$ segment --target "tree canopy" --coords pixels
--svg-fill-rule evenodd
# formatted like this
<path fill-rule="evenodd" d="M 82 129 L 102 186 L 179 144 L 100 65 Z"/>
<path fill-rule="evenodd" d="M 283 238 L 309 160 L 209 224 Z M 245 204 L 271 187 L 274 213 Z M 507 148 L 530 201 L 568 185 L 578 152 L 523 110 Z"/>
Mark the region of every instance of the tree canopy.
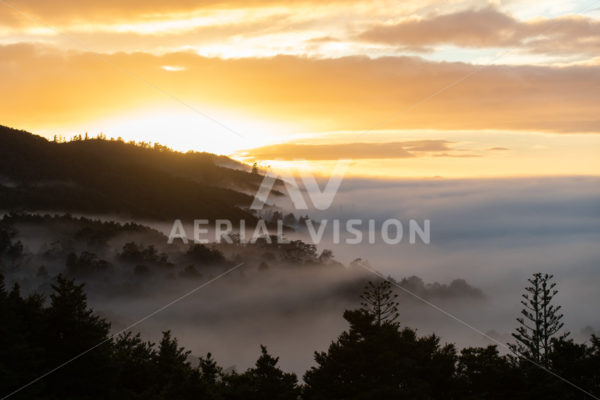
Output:
<path fill-rule="evenodd" d="M 368 285 L 362 296 L 363 308 L 346 311 L 343 316 L 350 326 L 324 351 L 315 353 L 315 365 L 304 374 L 303 382 L 299 382 L 295 374 L 283 371 L 278 365 L 279 359 L 262 346 L 255 365 L 244 371 L 224 370 L 209 353 L 197 359 L 192 358 L 190 352 L 181 346 L 170 331 L 165 331 L 158 343 L 144 341 L 139 334 L 125 332 L 115 337 L 110 336 L 110 324 L 89 308 L 84 286 L 59 274 L 52 286 L 53 292 L 47 300 L 36 294 L 23 296 L 18 285 L 8 289 L 0 273 L 0 395 L 5 396 L 15 392 L 13 399 L 114 399 L 299 400 L 436 399 L 578 399 L 587 397 L 583 392 L 523 359 L 501 354 L 496 346 L 470 347 L 459 350 L 452 344 L 444 344 L 436 334 L 419 335 L 416 330 L 402 326 L 396 321 L 398 305 L 391 286 L 380 282 Z M 549 370 L 595 396 L 600 395 L 600 338 L 592 336 L 589 343 L 576 343 L 562 335 L 551 338 L 543 354 Z M 534 275 L 532 285 L 543 276 Z M 553 294 L 553 285 L 545 285 Z M 381 310 L 394 310 L 386 314 Z"/>

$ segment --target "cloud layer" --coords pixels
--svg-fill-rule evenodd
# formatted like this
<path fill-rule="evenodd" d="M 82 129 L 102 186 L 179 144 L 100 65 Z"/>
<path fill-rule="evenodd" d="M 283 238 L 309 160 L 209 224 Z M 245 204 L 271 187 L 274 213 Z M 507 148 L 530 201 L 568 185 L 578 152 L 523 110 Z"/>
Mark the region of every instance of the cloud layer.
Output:
<path fill-rule="evenodd" d="M 305 144 L 286 144 L 266 146 L 253 149 L 249 152 L 253 158 L 267 160 L 281 159 L 286 160 L 335 160 L 347 158 L 355 159 L 400 158 L 408 158 L 431 153 L 443 156 L 454 150 L 449 147 L 450 143 L 443 140 L 425 140 L 419 141 L 376 143 L 355 143 L 315 145 Z"/>
<path fill-rule="evenodd" d="M 211 0 L 198 2 L 183 0 L 165 3 L 155 1 L 107 2 L 81 2 L 62 0 L 50 3 L 38 0 L 24 0 L 0 3 L 5 12 L 0 13 L 0 42 L 17 43 L 42 41 L 66 48 L 110 53 L 115 51 L 164 53 L 184 49 L 193 49 L 201 54 L 225 57 L 269 56 L 284 54 L 326 58 L 351 55 L 392 56 L 426 53 L 430 56 L 448 60 L 453 58 L 443 47 L 450 46 L 479 50 L 474 59 L 481 58 L 485 50 L 510 47 L 516 55 L 530 55 L 527 63 L 597 63 L 600 23 L 598 19 L 584 14 L 594 12 L 576 1 L 561 13 L 549 15 L 543 5 L 534 6 L 523 0 L 501 6 L 482 8 L 481 2 L 469 1 L 447 2 L 428 1 L 424 2 L 409 1 L 400 3 L 389 0 L 366 1 L 362 0 L 337 0 L 322 2 L 311 0 L 295 0 L 284 4 L 274 0 Z M 515 15 L 513 10 L 539 8 L 540 14 L 525 18 Z M 469 63 L 474 57 L 463 55 Z"/>
<path fill-rule="evenodd" d="M 432 62 L 410 57 L 314 59 L 285 56 L 257 59 L 215 59 L 182 52 L 159 56 L 143 53 L 102 55 L 94 53 L 62 52 L 52 47 L 27 45 L 0 46 L 0 71 L 4 77 L 12 77 L 3 81 L 3 96 L 0 102 L 3 123 L 33 130 L 30 110 L 36 110 L 36 120 L 47 126 L 106 116 L 123 110 L 152 105 L 173 105 L 173 96 L 197 105 L 208 104 L 269 118 L 303 124 L 306 130 L 379 129 L 515 129 L 555 132 L 600 132 L 600 118 L 596 109 L 600 99 L 600 66 L 546 67 L 524 66 L 497 66 L 479 67 L 463 63 Z M 164 65 L 180 66 L 183 70 L 175 72 L 163 70 Z"/>
<path fill-rule="evenodd" d="M 552 19 L 540 18 L 532 20 L 521 21 L 494 8 L 487 8 L 478 10 L 470 10 L 418 19 L 408 19 L 395 24 L 380 24 L 372 27 L 358 35 L 359 39 L 371 42 L 406 46 L 413 49 L 432 52 L 431 46 L 442 45 L 452 45 L 460 47 L 492 48 L 499 47 L 513 47 L 536 53 L 556 53 L 556 52 L 597 54 L 600 49 L 600 20 L 578 16 L 568 16 Z"/>

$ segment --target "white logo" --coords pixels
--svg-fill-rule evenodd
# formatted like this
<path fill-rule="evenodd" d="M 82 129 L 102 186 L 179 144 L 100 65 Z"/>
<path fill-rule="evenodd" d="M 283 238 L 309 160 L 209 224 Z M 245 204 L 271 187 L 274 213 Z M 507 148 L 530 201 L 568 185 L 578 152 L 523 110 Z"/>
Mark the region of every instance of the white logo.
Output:
<path fill-rule="evenodd" d="M 304 184 L 304 187 L 314 207 L 319 210 L 325 210 L 329 208 L 333 202 L 350 162 L 349 160 L 338 160 L 331 176 L 323 190 L 320 189 L 316 179 L 311 173 L 305 173 L 301 174 L 301 178 Z M 279 178 L 283 181 L 289 196 L 297 210 L 308 210 L 308 206 L 297 182 L 293 175 L 291 170 L 286 170 L 283 174 L 278 175 L 270 171 L 266 173 L 257 193 L 256 194 L 250 208 L 253 210 L 259 210 L 263 208 L 275 183 Z"/>

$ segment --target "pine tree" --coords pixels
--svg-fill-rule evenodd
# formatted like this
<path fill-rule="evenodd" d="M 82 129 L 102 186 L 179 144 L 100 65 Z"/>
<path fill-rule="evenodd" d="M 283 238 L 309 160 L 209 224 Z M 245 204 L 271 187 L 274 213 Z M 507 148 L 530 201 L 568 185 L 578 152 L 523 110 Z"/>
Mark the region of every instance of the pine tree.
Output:
<path fill-rule="evenodd" d="M 241 374 L 234 372 L 228 374 L 225 378 L 227 389 L 226 399 L 231 400 L 261 400 L 265 399 L 274 400 L 297 400 L 300 393 L 296 375 L 292 373 L 287 373 L 281 370 L 277 365 L 280 358 L 271 356 L 267 351 L 266 346 L 261 346 L 261 354 L 254 367 Z"/>
<path fill-rule="evenodd" d="M 110 398 L 111 393 L 114 388 L 111 384 L 116 375 L 112 372 L 110 355 L 111 343 L 109 339 L 110 324 L 105 320 L 94 313 L 88 306 L 83 284 L 77 284 L 60 274 L 52 286 L 53 292 L 50 296 L 51 304 L 46 310 L 43 338 L 49 368 L 57 366 L 90 349 L 95 348 L 75 361 L 67 364 L 44 379 L 45 389 L 49 394 L 48 398 L 72 399 L 77 398 L 95 399 Z M 103 380 L 98 380 L 96 376 L 102 376 Z"/>
<path fill-rule="evenodd" d="M 516 319 L 520 325 L 512 335 L 516 340 L 517 344 L 509 344 L 512 351 L 518 354 L 529 358 L 548 367 L 549 359 L 552 349 L 552 338 L 563 339 L 568 336 L 569 332 L 559 334 L 564 325 L 562 321 L 563 316 L 560 312 L 561 306 L 553 305 L 553 298 L 559 291 L 555 289 L 556 285 L 552 280 L 554 275 L 535 273 L 532 278 L 527 279 L 531 286 L 525 287 L 526 293 L 522 295 L 523 299 L 521 303 L 524 307 L 521 312 L 522 317 Z"/>
<path fill-rule="evenodd" d="M 222 378 L 223 374 L 223 370 L 212 357 L 212 355 L 209 351 L 205 357 L 199 357 L 199 364 L 198 368 L 200 372 L 200 379 L 204 384 L 213 386 L 217 384 Z"/>
<path fill-rule="evenodd" d="M 393 293 L 391 282 L 383 280 L 376 284 L 370 281 L 368 283 L 365 287 L 364 291 L 360 296 L 361 300 L 361 310 L 374 317 L 374 320 L 377 326 L 381 326 L 384 323 L 389 323 L 394 324 L 399 315 L 398 310 L 398 303 L 396 302 L 397 294 Z"/>

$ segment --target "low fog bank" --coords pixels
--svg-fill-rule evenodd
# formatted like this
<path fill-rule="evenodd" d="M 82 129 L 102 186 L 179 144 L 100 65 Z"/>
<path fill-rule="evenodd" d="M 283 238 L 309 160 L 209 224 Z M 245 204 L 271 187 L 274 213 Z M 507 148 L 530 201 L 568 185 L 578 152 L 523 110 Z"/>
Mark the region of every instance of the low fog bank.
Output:
<path fill-rule="evenodd" d="M 359 307 L 359 295 L 368 281 L 377 279 L 362 267 L 363 260 L 342 265 L 331 253 L 300 241 L 282 243 L 259 241 L 254 244 L 228 243 L 200 245 L 181 241 L 169 244 L 166 236 L 156 230 L 137 223 L 123 223 L 66 215 L 9 214 L 0 221 L 0 266 L 8 285 L 19 284 L 25 293 L 37 292 L 48 296 L 58 273 L 85 283 L 90 305 L 98 312 L 111 321 L 114 333 L 124 329 L 177 299 L 183 298 L 155 316 L 132 328 L 152 340 L 159 340 L 162 331 L 171 330 L 184 346 L 198 356 L 211 352 L 223 365 L 243 369 L 255 362 L 260 343 L 264 344 L 281 356 L 282 366 L 301 373 L 311 364 L 314 350 L 322 350 L 347 326 L 341 316 L 345 310 Z M 408 276 L 397 283 L 426 298 L 445 303 L 485 302 L 485 294 L 461 278 L 446 283 L 428 282 L 417 276 Z M 420 316 L 423 306 L 411 298 L 399 298 L 405 318 Z M 237 268 L 204 288 L 205 283 L 242 264 Z"/>
<path fill-rule="evenodd" d="M 591 305 L 600 302 L 600 245 L 600 179 L 592 177 L 558 177 L 554 178 L 534 178 L 447 180 L 443 179 L 403 180 L 344 179 L 331 207 L 324 211 L 312 209 L 295 213 L 299 215 L 307 213 L 313 221 L 339 219 L 342 227 L 348 219 L 375 220 L 379 227 L 385 219 L 395 218 L 403 222 L 404 234 L 401 244 L 389 245 L 379 240 L 374 244 L 364 243 L 352 245 L 334 242 L 329 231 L 318 246 L 332 249 L 340 261 L 346 263 L 360 256 L 382 273 L 398 279 L 413 275 L 421 276 L 425 281 L 449 281 L 460 276 L 485 293 L 487 301 L 464 304 L 440 304 L 457 316 L 503 342 L 509 341 L 520 310 L 520 295 L 532 273 L 540 271 L 554 274 L 560 290 L 556 300 L 563 305 L 566 323 L 575 339 L 588 340 L 590 331 L 600 331 L 600 316 Z M 439 332 L 444 339 L 464 344 L 484 339 L 436 311 L 418 311 L 414 317 L 409 310 L 403 310 L 402 321 L 428 331 Z M 422 225 L 424 220 L 430 220 L 431 231 L 430 244 L 408 242 L 408 226 L 411 219 Z M 293 210 L 289 201 L 278 197 L 277 203 L 284 211 Z M 298 236 L 307 240 L 308 234 L 298 232 Z"/>
<path fill-rule="evenodd" d="M 222 365 L 243 370 L 256 360 L 260 344 L 266 344 L 284 368 L 301 373 L 313 364 L 313 350 L 324 350 L 347 326 L 341 315 L 345 309 L 359 307 L 359 295 L 366 281 L 377 277 L 360 266 L 367 264 L 394 280 L 406 290 L 398 289 L 401 325 L 417 328 L 420 334 L 438 333 L 444 341 L 457 343 L 458 347 L 489 344 L 489 340 L 418 300 L 413 294 L 431 302 L 503 343 L 509 342 L 520 310 L 520 297 L 528 277 L 535 271 L 554 273 L 560 292 L 556 299 L 564 308 L 566 325 L 576 340 L 587 340 L 590 334 L 600 331 L 600 317 L 591 305 L 600 302 L 598 262 L 600 258 L 600 180 L 593 178 L 557 178 L 547 179 L 382 181 L 345 179 L 330 210 L 295 210 L 282 202 L 266 212 L 296 213 L 296 217 L 308 215 L 312 221 L 360 219 L 376 221 L 379 228 L 385 219 L 398 218 L 407 230 L 409 220 L 431 221 L 431 241 L 390 245 L 382 242 L 354 244 L 334 243 L 329 226 L 320 242 L 311 247 L 309 234 L 302 226 L 284 234 L 292 244 L 210 244 L 199 246 L 179 240 L 167 245 L 171 224 L 145 222 L 138 224 L 113 223 L 105 215 L 101 221 L 62 216 L 5 216 L 2 226 L 11 233 L 2 257 L 2 269 L 9 283 L 19 282 L 25 290 L 49 294 L 51 281 L 60 272 L 85 283 L 92 307 L 112 321 L 114 332 L 124 328 L 242 262 L 240 269 L 201 289 L 134 328 L 150 340 L 159 340 L 161 331 L 170 330 L 196 357 L 210 351 Z M 192 221 L 183 221 L 187 231 L 192 232 Z"/>

